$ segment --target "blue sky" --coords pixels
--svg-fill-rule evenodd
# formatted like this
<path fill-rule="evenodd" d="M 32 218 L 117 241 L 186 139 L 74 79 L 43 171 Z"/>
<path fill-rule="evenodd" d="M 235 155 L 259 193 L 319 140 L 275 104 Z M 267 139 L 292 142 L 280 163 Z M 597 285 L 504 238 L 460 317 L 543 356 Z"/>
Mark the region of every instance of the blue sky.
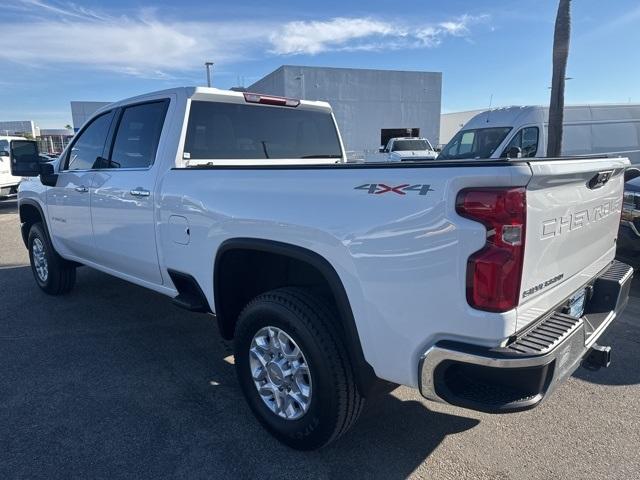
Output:
<path fill-rule="evenodd" d="M 434 71 L 443 71 L 443 112 L 487 107 L 492 94 L 494 106 L 516 104 L 542 104 L 548 102 L 551 67 L 551 46 L 557 0 L 456 0 L 442 1 L 324 0 L 218 1 L 214 0 L 74 2 L 58 0 L 11 0 L 3 6 L 3 26 L 0 35 L 0 120 L 34 119 L 41 127 L 59 127 L 71 122 L 69 100 L 115 100 L 141 93 L 181 85 L 202 85 L 205 81 L 203 61 L 215 61 L 213 84 L 224 89 L 242 83 L 249 85 L 282 64 Z M 567 103 L 640 102 L 640 4 L 635 0 L 574 0 L 571 50 L 568 68 Z"/>

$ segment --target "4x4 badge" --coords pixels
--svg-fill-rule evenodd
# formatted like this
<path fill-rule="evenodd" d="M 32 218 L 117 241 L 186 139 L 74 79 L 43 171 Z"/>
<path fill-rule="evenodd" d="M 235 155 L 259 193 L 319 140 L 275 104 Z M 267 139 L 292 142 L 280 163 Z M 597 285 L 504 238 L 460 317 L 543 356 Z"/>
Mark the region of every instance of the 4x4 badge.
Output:
<path fill-rule="evenodd" d="M 430 188 L 430 184 L 403 184 L 396 186 L 391 186 L 381 183 L 376 183 L 372 184 L 364 184 L 356 187 L 353 189 L 367 191 L 368 194 L 377 194 L 394 193 L 400 195 L 405 195 L 409 192 L 417 192 L 418 195 L 427 195 L 427 193 L 434 190 Z"/>

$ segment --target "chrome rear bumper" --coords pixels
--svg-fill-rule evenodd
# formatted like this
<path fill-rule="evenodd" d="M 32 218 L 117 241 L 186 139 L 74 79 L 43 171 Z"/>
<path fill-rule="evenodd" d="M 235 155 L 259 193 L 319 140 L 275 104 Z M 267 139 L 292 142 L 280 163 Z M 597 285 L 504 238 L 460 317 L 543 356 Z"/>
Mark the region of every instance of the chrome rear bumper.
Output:
<path fill-rule="evenodd" d="M 423 396 L 429 399 L 487 412 L 504 412 L 524 410 L 535 406 L 553 391 L 555 387 L 573 373 L 601 335 L 626 305 L 634 269 L 616 260 L 607 270 L 596 278 L 592 285 L 592 294 L 580 319 L 555 311 L 550 313 L 514 338 L 504 347 L 489 349 L 465 343 L 445 341 L 437 343 L 426 351 L 420 362 L 420 390 Z"/>

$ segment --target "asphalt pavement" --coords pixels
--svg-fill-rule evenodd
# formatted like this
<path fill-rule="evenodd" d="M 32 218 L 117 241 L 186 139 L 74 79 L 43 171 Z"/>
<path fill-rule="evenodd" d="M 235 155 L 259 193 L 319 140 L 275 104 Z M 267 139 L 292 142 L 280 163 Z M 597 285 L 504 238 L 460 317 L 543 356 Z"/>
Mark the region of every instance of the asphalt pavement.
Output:
<path fill-rule="evenodd" d="M 0 202 L 0 479 L 110 479 L 211 478 L 310 479 L 359 478 L 492 479 L 640 479 L 640 283 L 635 283 L 628 309 L 610 328 L 600 343 L 613 346 L 612 367 L 595 372 L 580 369 L 537 409 L 516 414 L 490 415 L 425 401 L 415 390 L 402 387 L 370 401 L 356 426 L 338 442 L 318 452 L 297 452 L 278 443 L 260 427 L 245 403 L 236 382 L 230 345 L 221 339 L 210 316 L 180 311 L 165 297 L 85 267 L 79 269 L 76 289 L 65 297 L 50 297 L 41 292 L 34 282 L 20 234 L 15 200 Z"/>

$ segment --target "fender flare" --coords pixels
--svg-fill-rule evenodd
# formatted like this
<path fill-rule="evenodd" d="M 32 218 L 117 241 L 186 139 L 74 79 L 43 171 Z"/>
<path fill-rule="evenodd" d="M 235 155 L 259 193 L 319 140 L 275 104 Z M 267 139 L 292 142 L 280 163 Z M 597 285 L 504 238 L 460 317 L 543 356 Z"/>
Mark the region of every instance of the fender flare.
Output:
<path fill-rule="evenodd" d="M 26 205 L 33 207 L 35 207 L 39 214 L 43 225 L 45 234 L 48 240 L 52 245 L 51 238 L 46 217 L 43 209 L 39 202 L 30 198 L 26 198 L 22 199 L 18 202 L 18 209 L 20 218 L 21 226 L 21 233 L 24 245 L 28 248 L 28 238 L 29 232 L 26 228 L 25 229 L 26 225 L 22 217 L 22 207 Z"/>
<path fill-rule="evenodd" d="M 221 257 L 230 250 L 252 250 L 286 256 L 305 263 L 318 270 L 328 283 L 335 301 L 344 328 L 346 348 L 356 372 L 356 382 L 361 393 L 366 396 L 378 379 L 372 367 L 365 359 L 356 324 L 347 294 L 339 275 L 329 261 L 317 253 L 306 248 L 291 244 L 270 240 L 251 238 L 234 238 L 225 240 L 221 245 L 216 253 L 214 264 L 214 294 L 215 308 L 222 331 L 221 318 L 223 314 L 220 308 L 220 279 L 221 273 L 219 267 Z"/>

